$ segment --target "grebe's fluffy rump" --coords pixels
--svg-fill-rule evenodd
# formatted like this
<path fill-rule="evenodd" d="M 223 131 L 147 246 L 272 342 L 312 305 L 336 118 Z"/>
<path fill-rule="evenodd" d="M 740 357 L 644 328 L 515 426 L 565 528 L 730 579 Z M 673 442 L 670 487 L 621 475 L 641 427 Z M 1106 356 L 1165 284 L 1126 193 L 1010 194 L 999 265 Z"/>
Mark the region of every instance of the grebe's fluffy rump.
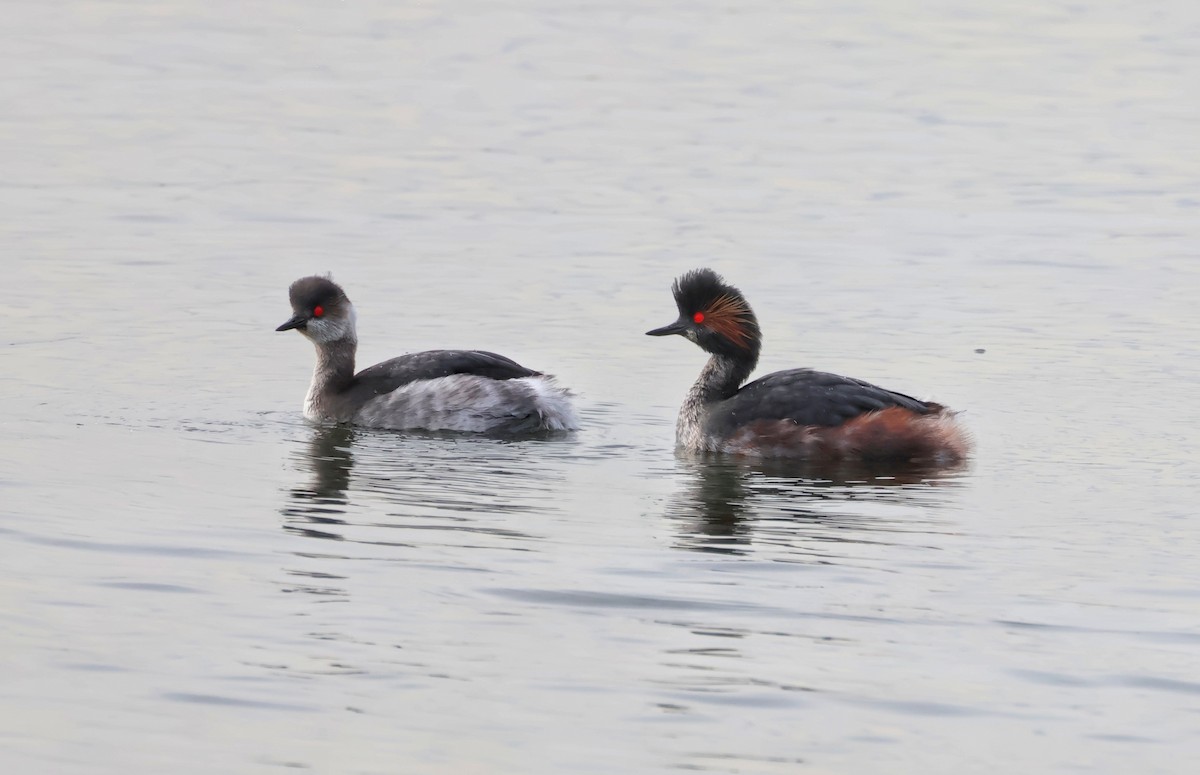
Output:
<path fill-rule="evenodd" d="M 950 411 L 943 409 L 923 416 L 899 406 L 867 413 L 833 427 L 799 425 L 790 420 L 759 420 L 740 427 L 721 443 L 721 452 L 759 457 L 790 457 L 809 459 L 953 463 L 965 458 L 970 448 L 970 441 Z"/>
<path fill-rule="evenodd" d="M 397 429 L 413 429 L 516 433 L 535 431 L 564 431 L 578 429 L 578 416 L 570 400 L 570 393 L 556 384 L 552 377 L 544 375 L 504 380 L 489 379 L 467 374 L 456 374 L 440 378 L 411 382 L 366 403 L 354 416 L 354 422 L 366 426 Z"/>

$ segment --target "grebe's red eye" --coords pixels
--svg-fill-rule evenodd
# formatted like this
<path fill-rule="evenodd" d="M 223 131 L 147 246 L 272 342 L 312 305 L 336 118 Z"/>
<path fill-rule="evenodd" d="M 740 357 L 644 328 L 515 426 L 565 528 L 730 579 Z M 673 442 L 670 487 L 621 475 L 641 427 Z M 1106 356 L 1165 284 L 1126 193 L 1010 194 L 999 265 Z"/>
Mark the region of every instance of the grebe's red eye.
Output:
<path fill-rule="evenodd" d="M 703 312 L 698 312 L 693 315 L 693 319 L 695 323 L 699 324 L 704 322 L 705 316 Z"/>
<path fill-rule="evenodd" d="M 322 306 L 318 305 L 313 308 L 313 316 L 319 318 L 324 314 L 324 310 Z"/>

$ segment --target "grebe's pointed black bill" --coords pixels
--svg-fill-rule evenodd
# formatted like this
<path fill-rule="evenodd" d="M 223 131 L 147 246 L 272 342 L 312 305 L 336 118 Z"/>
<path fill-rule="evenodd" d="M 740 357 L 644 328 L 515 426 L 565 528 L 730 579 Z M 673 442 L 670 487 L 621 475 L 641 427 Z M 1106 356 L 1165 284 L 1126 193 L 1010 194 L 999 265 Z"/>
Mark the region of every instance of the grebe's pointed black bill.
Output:
<path fill-rule="evenodd" d="M 307 322 L 306 316 L 299 315 L 295 315 L 281 325 L 276 330 L 277 332 L 300 328 L 304 328 Z"/>
<path fill-rule="evenodd" d="M 687 329 L 687 325 L 683 320 L 679 320 L 671 324 L 646 332 L 646 335 L 653 336 L 683 335 Z"/>

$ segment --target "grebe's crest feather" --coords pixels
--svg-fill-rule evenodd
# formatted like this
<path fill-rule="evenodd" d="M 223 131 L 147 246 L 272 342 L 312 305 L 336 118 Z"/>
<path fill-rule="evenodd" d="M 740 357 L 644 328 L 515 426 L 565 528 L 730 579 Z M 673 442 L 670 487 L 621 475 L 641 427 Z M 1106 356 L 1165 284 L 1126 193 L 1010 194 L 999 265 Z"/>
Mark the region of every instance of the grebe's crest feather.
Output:
<path fill-rule="evenodd" d="M 727 282 L 718 274 L 707 267 L 690 271 L 679 277 L 673 285 L 672 292 L 682 319 L 690 319 L 703 329 L 719 335 L 735 347 L 744 350 L 757 350 L 761 343 L 761 333 L 756 317 L 741 291 Z"/>
<path fill-rule="evenodd" d="M 327 308 L 347 303 L 348 299 L 343 289 L 332 280 L 331 276 L 327 275 L 321 276 L 315 275 L 298 279 L 289 286 L 289 301 L 295 311 L 311 311 L 313 307 L 320 305 Z"/>

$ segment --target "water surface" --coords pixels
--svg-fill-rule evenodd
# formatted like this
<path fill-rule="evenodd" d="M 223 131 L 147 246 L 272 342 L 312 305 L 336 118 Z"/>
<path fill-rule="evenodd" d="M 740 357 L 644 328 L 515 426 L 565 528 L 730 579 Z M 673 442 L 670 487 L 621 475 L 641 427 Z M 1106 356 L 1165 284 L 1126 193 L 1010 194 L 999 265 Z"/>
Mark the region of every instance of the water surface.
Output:
<path fill-rule="evenodd" d="M 742 3 L 196 3 L 16 3 L 0 33 L 3 269 L 0 482 L 0 761 L 8 773 L 309 772 L 353 773 L 1185 772 L 1200 753 L 1200 537 L 1196 509 L 1200 380 L 1199 157 L 1200 10 L 1181 3 Z M 690 343 L 641 336 L 674 317 L 670 279 L 709 264 L 746 290 L 767 334 L 761 371 L 807 364 L 954 405 L 979 441 L 975 458 L 958 470 L 819 468 L 694 459 L 672 453 L 674 411 L 703 359 Z M 330 270 L 359 307 L 362 363 L 434 346 L 492 349 L 554 374 L 578 393 L 586 427 L 571 437 L 522 442 L 310 427 L 299 414 L 313 355 L 300 336 L 272 332 L 288 315 L 285 286 L 299 275 Z"/>

